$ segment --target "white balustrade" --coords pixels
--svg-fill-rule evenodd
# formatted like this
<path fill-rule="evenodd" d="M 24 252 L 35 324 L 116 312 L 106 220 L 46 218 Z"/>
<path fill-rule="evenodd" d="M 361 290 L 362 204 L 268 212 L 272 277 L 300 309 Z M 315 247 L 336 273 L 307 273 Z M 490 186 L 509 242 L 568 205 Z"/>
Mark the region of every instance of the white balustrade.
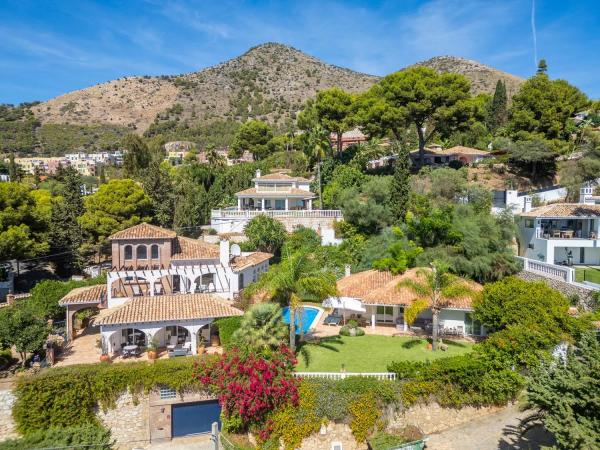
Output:
<path fill-rule="evenodd" d="M 381 373 L 363 373 L 341 372 L 295 372 L 294 376 L 298 378 L 320 378 L 336 380 L 341 380 L 350 377 L 358 377 L 375 378 L 379 380 L 396 380 L 396 373 L 385 372 Z"/>
<path fill-rule="evenodd" d="M 266 215 L 275 218 L 327 218 L 342 219 L 343 215 L 341 210 L 259 210 L 247 210 L 227 209 L 211 210 L 211 218 L 216 219 L 252 218 L 261 215 Z"/>
<path fill-rule="evenodd" d="M 549 263 L 543 262 L 521 257 L 517 258 L 522 260 L 524 265 L 524 270 L 530 272 L 569 283 L 573 283 L 575 280 L 575 270 L 572 268 Z"/>

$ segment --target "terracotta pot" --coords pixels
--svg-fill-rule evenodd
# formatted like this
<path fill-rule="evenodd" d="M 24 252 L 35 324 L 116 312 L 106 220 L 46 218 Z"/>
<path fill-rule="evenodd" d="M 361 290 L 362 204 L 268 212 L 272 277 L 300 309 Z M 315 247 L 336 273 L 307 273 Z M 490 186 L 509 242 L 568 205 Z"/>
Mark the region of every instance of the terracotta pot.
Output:
<path fill-rule="evenodd" d="M 428 343 L 427 348 L 428 350 L 432 350 L 433 347 L 431 343 Z"/>
<path fill-rule="evenodd" d="M 212 335 L 210 339 L 210 342 L 211 346 L 219 346 L 221 345 L 220 341 L 220 337 L 217 335 Z"/>
<path fill-rule="evenodd" d="M 158 355 L 158 352 L 155 350 L 149 350 L 147 353 L 148 358 L 149 360 L 153 360 L 157 359 Z"/>
<path fill-rule="evenodd" d="M 100 357 L 100 361 L 103 362 L 109 362 L 110 360 L 110 356 L 107 354 L 102 354 Z"/>
<path fill-rule="evenodd" d="M 204 346 L 198 346 L 197 349 L 197 354 L 200 355 L 204 354 L 206 350 Z"/>

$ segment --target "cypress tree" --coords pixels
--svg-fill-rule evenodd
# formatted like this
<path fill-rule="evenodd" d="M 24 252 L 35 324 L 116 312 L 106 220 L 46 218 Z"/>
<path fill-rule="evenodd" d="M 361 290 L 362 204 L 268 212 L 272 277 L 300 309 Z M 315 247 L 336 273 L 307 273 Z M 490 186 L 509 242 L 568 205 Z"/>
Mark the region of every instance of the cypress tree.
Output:
<path fill-rule="evenodd" d="M 541 59 L 538 64 L 538 66 L 536 74 L 546 74 L 548 69 L 547 64 L 545 59 Z"/>
<path fill-rule="evenodd" d="M 403 145 L 396 145 L 398 157 L 395 165 L 392 183 L 391 208 L 395 218 L 396 222 L 404 222 L 408 208 L 410 193 L 410 162 L 408 148 Z"/>
<path fill-rule="evenodd" d="M 491 132 L 496 130 L 496 129 L 505 125 L 508 118 L 507 108 L 508 110 L 508 101 L 505 84 L 502 80 L 498 80 L 496 86 L 494 94 L 491 103 L 489 124 Z"/>
<path fill-rule="evenodd" d="M 57 177 L 62 183 L 62 198 L 54 202 L 52 210 L 48 239 L 50 244 L 50 253 L 57 255 L 51 259 L 56 266 L 56 270 L 63 276 L 81 268 L 83 264 L 83 260 L 80 250 L 83 240 L 83 233 L 77 219 L 84 213 L 84 204 L 81 191 L 82 181 L 80 174 L 72 167 L 58 169 Z"/>
<path fill-rule="evenodd" d="M 19 174 L 17 166 L 15 162 L 15 158 L 14 151 L 11 151 L 11 152 L 9 156 L 9 166 L 8 168 L 10 181 L 15 182 L 19 181 Z"/>

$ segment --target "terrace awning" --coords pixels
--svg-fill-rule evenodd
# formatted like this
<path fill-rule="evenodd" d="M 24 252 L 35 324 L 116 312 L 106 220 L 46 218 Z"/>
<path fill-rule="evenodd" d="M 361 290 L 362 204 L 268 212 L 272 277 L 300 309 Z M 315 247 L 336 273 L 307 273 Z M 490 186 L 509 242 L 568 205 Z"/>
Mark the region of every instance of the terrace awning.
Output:
<path fill-rule="evenodd" d="M 351 311 L 363 313 L 366 312 L 366 308 L 362 304 L 361 300 L 355 298 L 349 297 L 329 297 L 323 301 L 322 305 L 328 308 L 341 309 L 347 311 Z"/>

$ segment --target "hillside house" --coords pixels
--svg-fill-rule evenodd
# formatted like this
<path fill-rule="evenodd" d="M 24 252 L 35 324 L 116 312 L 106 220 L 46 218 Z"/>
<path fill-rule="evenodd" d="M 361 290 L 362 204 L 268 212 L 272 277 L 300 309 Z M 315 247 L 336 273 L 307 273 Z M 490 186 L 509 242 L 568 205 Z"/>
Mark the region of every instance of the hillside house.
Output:
<path fill-rule="evenodd" d="M 75 312 L 92 307 L 101 309 L 93 325 L 99 326 L 103 342 L 111 354 L 119 354 L 125 345 L 144 347 L 152 340 L 160 347 L 187 345 L 191 353 L 196 353 L 197 343 L 210 338 L 210 324 L 217 318 L 243 314 L 230 303 L 246 285 L 258 279 L 259 275 L 268 270 L 271 254 L 260 252 L 241 252 L 238 246 L 230 246 L 229 240 L 223 240 L 217 245 L 177 235 L 174 231 L 143 223 L 118 232 L 109 237 L 112 249 L 112 270 L 108 272 L 105 284 L 75 289 L 61 299 L 60 305 L 66 307 L 68 340 L 74 339 L 73 320 Z"/>
<path fill-rule="evenodd" d="M 455 146 L 445 150 L 438 144 L 433 144 L 425 148 L 424 157 L 424 165 L 447 165 L 453 161 L 458 161 L 464 165 L 470 165 L 479 163 L 483 161 L 494 157 L 490 152 L 469 147 L 461 146 Z M 410 157 L 413 164 L 420 165 L 420 155 L 418 150 L 410 151 Z"/>

